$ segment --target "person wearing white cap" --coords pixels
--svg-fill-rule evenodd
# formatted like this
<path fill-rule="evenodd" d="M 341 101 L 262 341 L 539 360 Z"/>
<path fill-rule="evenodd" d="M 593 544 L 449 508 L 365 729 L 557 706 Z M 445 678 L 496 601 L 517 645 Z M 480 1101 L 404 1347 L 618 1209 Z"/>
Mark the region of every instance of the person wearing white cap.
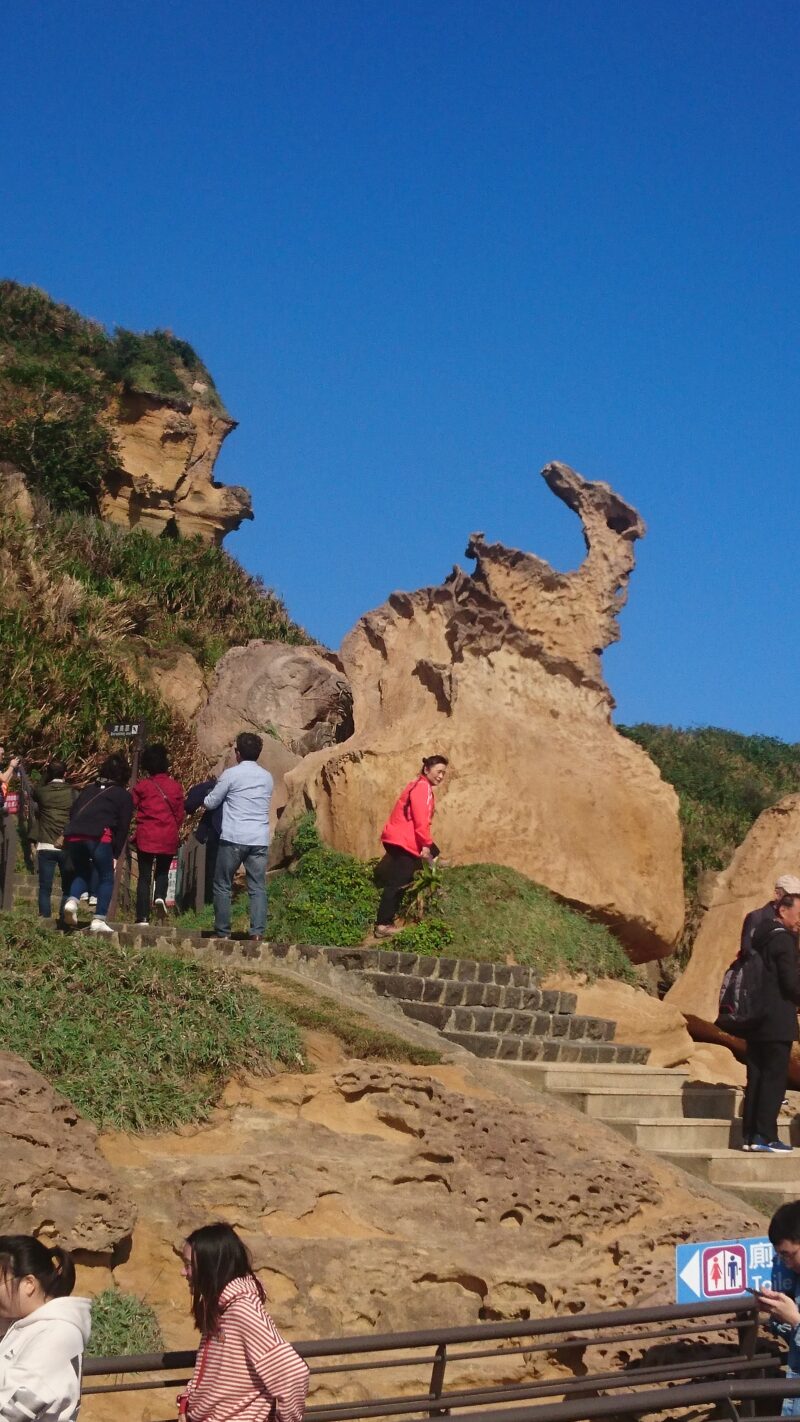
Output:
<path fill-rule="evenodd" d="M 778 1137 L 778 1114 L 785 1091 L 792 1043 L 798 1041 L 798 1008 L 800 1004 L 800 956 L 797 951 L 800 931 L 800 895 L 784 894 L 770 911 L 771 919 L 762 922 L 755 932 L 750 952 L 762 958 L 763 970 L 758 1018 L 749 1024 L 745 1033 L 747 1076 L 742 1114 L 743 1150 L 776 1153 L 791 1151 L 791 1146 Z"/>
<path fill-rule="evenodd" d="M 747 951 L 752 944 L 754 934 L 763 923 L 772 921 L 776 905 L 784 895 L 800 895 L 800 877 L 788 873 L 781 875 L 776 879 L 773 898 L 762 907 L 752 910 L 746 915 L 742 926 L 740 948 L 741 953 Z"/>

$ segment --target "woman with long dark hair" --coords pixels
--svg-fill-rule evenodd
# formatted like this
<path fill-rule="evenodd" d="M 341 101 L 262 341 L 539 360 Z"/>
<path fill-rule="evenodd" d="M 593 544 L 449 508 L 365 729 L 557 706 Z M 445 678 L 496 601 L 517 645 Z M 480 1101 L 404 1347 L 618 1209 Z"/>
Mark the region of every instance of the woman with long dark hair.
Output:
<path fill-rule="evenodd" d="M 72 1257 L 60 1247 L 50 1248 L 31 1235 L 1 1235 L 0 1240 L 0 1316 L 13 1320 L 0 1341 L 0 1418 L 9 1419 L 40 1419 L 44 1422 L 75 1422 L 79 1409 L 83 1353 L 91 1331 L 91 1306 L 88 1298 L 69 1298 L 76 1280 Z"/>
<path fill-rule="evenodd" d="M 283 1339 L 265 1308 L 266 1294 L 254 1272 L 248 1250 L 229 1224 L 217 1223 L 194 1230 L 183 1243 L 182 1259 L 191 1297 L 191 1312 L 201 1337 L 193 1376 L 181 1401 L 180 1411 L 192 1422 L 290 1422 L 301 1422 L 308 1386 L 308 1367 L 287 1341 Z"/>
<path fill-rule="evenodd" d="M 402 790 L 380 835 L 385 855 L 376 870 L 376 878 L 382 889 L 374 932 L 376 937 L 390 937 L 401 930 L 394 923 L 404 892 L 423 863 L 433 863 L 439 852 L 432 838 L 431 825 L 435 809 L 434 788 L 442 784 L 449 762 L 442 754 L 423 757 L 420 773 Z"/>

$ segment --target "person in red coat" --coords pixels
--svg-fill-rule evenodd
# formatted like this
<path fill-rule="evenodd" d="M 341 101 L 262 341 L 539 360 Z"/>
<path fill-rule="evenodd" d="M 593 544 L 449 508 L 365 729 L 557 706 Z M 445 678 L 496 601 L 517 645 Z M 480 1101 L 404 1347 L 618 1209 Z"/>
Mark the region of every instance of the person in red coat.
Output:
<path fill-rule="evenodd" d="M 142 753 L 141 765 L 145 778 L 137 780 L 132 791 L 136 816 L 134 839 L 137 851 L 138 879 L 136 902 L 136 918 L 139 925 L 148 924 L 153 892 L 153 871 L 155 867 L 155 915 L 162 920 L 166 917 L 166 898 L 170 865 L 177 851 L 184 814 L 184 794 L 181 784 L 170 776 L 167 752 L 163 745 L 153 744 L 145 747 Z"/>
<path fill-rule="evenodd" d="M 403 894 L 423 862 L 433 862 L 439 851 L 432 838 L 431 825 L 435 807 L 434 788 L 443 782 L 448 764 L 447 758 L 441 755 L 424 757 L 420 773 L 404 789 L 395 804 L 381 834 L 385 854 L 375 874 L 383 889 L 374 932 L 377 937 L 389 937 L 401 930 L 394 923 Z"/>

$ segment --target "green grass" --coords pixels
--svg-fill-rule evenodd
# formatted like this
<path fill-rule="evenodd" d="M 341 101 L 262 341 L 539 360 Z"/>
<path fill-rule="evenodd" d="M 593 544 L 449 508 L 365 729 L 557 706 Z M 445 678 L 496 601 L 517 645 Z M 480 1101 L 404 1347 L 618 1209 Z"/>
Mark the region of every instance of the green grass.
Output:
<path fill-rule="evenodd" d="M 625 952 L 609 930 L 557 901 L 549 892 L 513 869 L 488 864 L 444 868 L 434 877 L 424 870 L 407 906 L 408 925 L 394 941 L 398 947 L 422 953 L 502 962 L 510 952 L 516 962 L 533 966 L 543 974 L 558 970 L 635 981 L 635 975 Z M 271 941 L 346 946 L 361 945 L 374 924 L 380 893 L 373 879 L 374 862 L 365 863 L 321 844 L 311 816 L 304 816 L 294 837 L 294 852 L 299 856 L 290 870 L 270 875 L 268 933 Z M 233 899 L 233 930 L 247 930 L 247 897 L 242 892 Z M 182 915 L 181 922 L 187 928 L 210 928 L 214 918 L 209 907 L 199 914 Z"/>
<path fill-rule="evenodd" d="M 200 770 L 188 728 L 160 698 L 137 679 L 137 667 L 145 674 L 153 648 L 188 647 L 203 666 L 213 666 L 226 649 L 255 638 L 296 643 L 307 641 L 306 634 L 290 618 L 282 602 L 223 551 L 194 540 L 157 539 L 141 531 L 128 532 L 87 515 L 55 514 L 41 506 L 32 525 L 10 515 L 0 515 L 0 569 L 5 569 L 3 606 L 0 610 L 0 735 L 34 766 L 58 754 L 74 768 L 104 749 L 106 723 L 119 719 L 146 719 L 150 738 L 168 743 L 176 771 L 190 782 Z"/>
<path fill-rule="evenodd" d="M 112 1287 L 103 1291 L 92 1300 L 91 1309 L 92 1322 L 91 1333 L 87 1347 L 87 1355 L 95 1357 L 114 1357 L 133 1354 L 163 1351 L 164 1341 L 157 1315 L 151 1306 L 134 1295 Z"/>
<path fill-rule="evenodd" d="M 377 1028 L 364 1016 L 328 997 L 314 994 L 313 989 L 272 974 L 265 974 L 253 979 L 267 998 L 300 1029 L 325 1031 L 336 1037 L 354 1058 L 426 1065 L 440 1063 L 442 1054 L 434 1050 L 414 1046 L 392 1032 Z"/>
<path fill-rule="evenodd" d="M 40 926 L 37 920 L 19 912 L 0 918 L 0 975 L 4 989 L 4 1048 L 23 1057 L 69 1098 L 81 1113 L 99 1126 L 123 1129 L 160 1129 L 205 1119 L 229 1079 L 239 1071 L 270 1071 L 277 1061 L 296 1069 L 301 1046 L 296 1027 L 235 974 L 157 952 L 139 952 L 79 933 L 66 936 Z"/>

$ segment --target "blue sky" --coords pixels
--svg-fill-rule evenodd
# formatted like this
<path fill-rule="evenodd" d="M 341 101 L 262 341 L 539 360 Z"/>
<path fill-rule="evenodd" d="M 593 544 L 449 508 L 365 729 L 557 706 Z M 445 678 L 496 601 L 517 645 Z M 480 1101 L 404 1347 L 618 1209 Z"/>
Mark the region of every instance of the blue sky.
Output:
<path fill-rule="evenodd" d="M 168 327 L 197 346 L 240 425 L 223 450 L 217 476 L 252 489 L 257 518 L 225 546 L 284 596 L 293 615 L 329 645 L 392 590 L 440 582 L 476 530 L 571 568 L 583 555 L 579 525 L 537 478 L 552 457 L 613 485 L 648 521 L 618 645 L 604 657 L 620 720 L 720 725 L 800 740 L 794 676 L 787 661 L 798 613 L 794 549 L 800 426 L 798 327 L 800 194 L 797 67 L 800 9 L 795 0 L 480 0 L 257 0 L 27 0 L 3 13 L 0 269 L 113 326 Z"/>

